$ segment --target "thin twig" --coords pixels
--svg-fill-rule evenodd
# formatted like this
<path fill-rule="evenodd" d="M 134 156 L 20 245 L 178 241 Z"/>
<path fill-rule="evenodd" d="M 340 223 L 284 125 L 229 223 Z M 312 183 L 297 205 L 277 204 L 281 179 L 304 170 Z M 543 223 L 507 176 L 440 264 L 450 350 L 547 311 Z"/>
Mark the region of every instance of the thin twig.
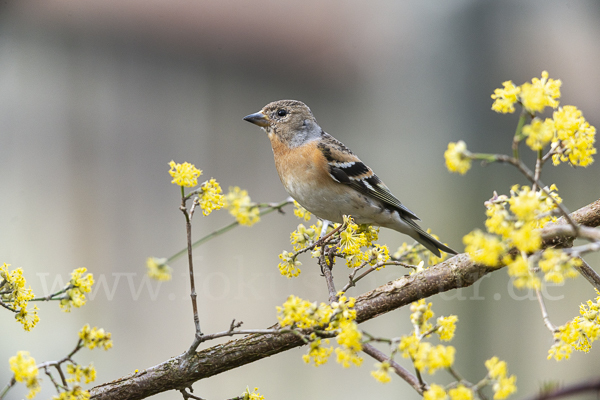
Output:
<path fill-rule="evenodd" d="M 187 352 L 189 356 L 194 353 L 201 342 L 202 331 L 201 330 L 198 312 L 197 301 L 197 296 L 195 288 L 195 283 L 193 263 L 192 244 L 191 216 L 188 212 L 186 205 L 186 199 L 183 195 L 183 185 L 182 187 L 182 202 L 180 209 L 184 214 L 186 222 L 186 234 L 188 258 L 188 266 L 190 282 L 190 294 L 193 312 L 193 319 L 195 327 L 195 333 L 194 340 Z"/>
<path fill-rule="evenodd" d="M 549 330 L 553 333 L 554 333 L 558 332 L 558 328 L 550 321 L 549 316 L 540 290 L 536 288 L 536 294 L 541 310 L 543 318 L 544 323 Z"/>
<path fill-rule="evenodd" d="M 332 253 L 333 249 L 327 249 L 327 247 L 323 247 L 323 251 L 320 256 L 318 261 L 320 265 L 321 269 L 327 285 L 329 296 L 329 302 L 332 303 L 338 300 L 337 292 L 334 281 L 332 272 L 333 264 L 333 260 Z M 326 260 L 329 259 L 329 262 Z"/>
<path fill-rule="evenodd" d="M 581 265 L 575 267 L 584 278 L 590 283 L 598 290 L 600 291 L 600 275 L 594 270 L 591 267 L 584 259 L 580 257 L 579 259 L 581 263 Z"/>
<path fill-rule="evenodd" d="M 370 344 L 368 343 L 363 343 L 362 348 L 363 352 L 367 354 L 380 362 L 388 362 L 398 376 L 399 376 L 415 389 L 422 396 L 424 391 L 428 390 L 427 384 L 417 379 L 417 377 L 412 374 L 407 370 L 397 363 L 389 358 L 388 356 Z"/>

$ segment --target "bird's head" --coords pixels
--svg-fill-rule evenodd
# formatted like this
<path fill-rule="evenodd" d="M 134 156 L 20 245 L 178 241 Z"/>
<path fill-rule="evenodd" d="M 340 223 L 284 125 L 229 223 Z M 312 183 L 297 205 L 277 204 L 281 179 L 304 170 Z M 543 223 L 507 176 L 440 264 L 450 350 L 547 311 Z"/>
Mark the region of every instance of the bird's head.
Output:
<path fill-rule="evenodd" d="M 265 130 L 271 140 L 275 136 L 280 140 L 287 143 L 291 147 L 295 147 L 320 137 L 322 131 L 315 119 L 309 107 L 300 101 L 292 100 L 282 100 L 269 103 L 260 111 L 242 118 L 245 120 L 261 127 Z"/>

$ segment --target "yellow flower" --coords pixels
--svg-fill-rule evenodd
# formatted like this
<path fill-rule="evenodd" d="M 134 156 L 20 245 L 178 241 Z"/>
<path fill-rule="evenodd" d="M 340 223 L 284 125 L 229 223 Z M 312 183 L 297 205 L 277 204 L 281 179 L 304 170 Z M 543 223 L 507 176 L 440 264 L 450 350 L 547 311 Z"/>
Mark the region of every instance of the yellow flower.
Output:
<path fill-rule="evenodd" d="M 424 400 L 447 400 L 448 398 L 446 393 L 443 387 L 439 385 L 435 384 L 431 384 L 433 385 L 430 385 L 430 389 L 424 392 Z"/>
<path fill-rule="evenodd" d="M 369 260 L 369 264 L 373 266 L 378 263 L 386 263 L 389 259 L 389 250 L 387 246 L 383 245 L 375 244 L 372 248 L 368 249 L 364 254 L 366 260 Z M 378 268 L 378 269 L 383 268 L 383 266 Z"/>
<path fill-rule="evenodd" d="M 349 368 L 353 364 L 357 366 L 361 365 L 363 360 L 356 352 L 352 351 L 345 347 L 337 347 L 335 350 L 337 356 L 336 361 L 340 364 L 345 368 Z"/>
<path fill-rule="evenodd" d="M 506 398 L 516 391 L 517 389 L 515 384 L 516 380 L 516 376 L 514 374 L 509 377 L 502 378 L 493 385 L 494 395 L 494 400 L 501 400 Z"/>
<path fill-rule="evenodd" d="M 69 375 L 73 375 L 69 379 L 68 377 L 67 382 L 81 382 L 82 379 L 85 379 L 85 383 L 89 383 L 95 381 L 96 377 L 96 370 L 91 362 L 87 367 L 83 367 L 79 365 L 72 364 L 68 364 L 66 370 Z"/>
<path fill-rule="evenodd" d="M 110 349 L 113 345 L 111 338 L 111 333 L 103 331 L 104 329 L 95 327 L 91 329 L 88 323 L 79 331 L 79 336 L 82 345 L 83 345 L 91 350 L 97 347 L 106 350 Z"/>
<path fill-rule="evenodd" d="M 553 164 L 557 166 L 561 162 L 570 162 L 572 165 L 585 167 L 593 163 L 593 155 L 597 153 L 594 147 L 596 128 L 590 125 L 583 116 L 581 111 L 574 106 L 567 106 L 558 109 L 553 114 L 554 123 L 556 131 L 555 137 L 552 143 L 552 147 L 557 154 L 553 155 Z"/>
<path fill-rule="evenodd" d="M 544 280 L 556 283 L 560 283 L 564 282 L 565 278 L 574 278 L 578 276 L 578 272 L 575 268 L 581 265 L 581 260 L 572 258 L 563 251 L 562 250 L 549 248 L 545 250 L 539 263 L 540 268 L 544 274 Z"/>
<path fill-rule="evenodd" d="M 256 386 L 251 394 L 248 387 L 247 386 L 246 391 L 240 396 L 245 400 L 264 400 L 264 396 L 260 395 L 259 391 L 258 393 L 259 388 L 257 387 Z"/>
<path fill-rule="evenodd" d="M 29 355 L 29 352 L 25 351 L 19 351 L 16 356 L 10 357 L 9 362 L 11 371 L 14 373 L 14 377 L 17 382 L 24 383 L 29 390 L 27 397 L 29 399 L 33 398 L 41 389 L 40 385 L 40 381 L 38 377 L 38 369 L 35 362 L 35 359 Z"/>
<path fill-rule="evenodd" d="M 309 353 L 302 356 L 303 360 L 308 364 L 312 360 L 315 366 L 318 366 L 326 363 L 330 356 L 333 351 L 333 347 L 324 347 L 322 344 L 329 345 L 329 339 L 323 339 L 317 338 L 316 333 L 311 333 L 310 337 L 311 341 L 309 345 Z"/>
<path fill-rule="evenodd" d="M 309 228 L 306 228 L 303 224 L 299 224 L 296 231 L 291 232 L 290 241 L 293 246 L 295 251 L 298 251 L 306 247 L 316 240 L 318 236 L 317 227 L 313 225 Z"/>
<path fill-rule="evenodd" d="M 231 215 L 235 217 L 238 223 L 247 226 L 251 226 L 260 220 L 260 211 L 256 203 L 252 202 L 246 190 L 242 190 L 238 186 L 234 187 L 229 187 L 229 193 L 225 196 L 224 205 L 229 211 Z"/>
<path fill-rule="evenodd" d="M 473 391 L 470 389 L 461 384 L 460 384 L 455 388 L 453 388 L 448 391 L 448 395 L 450 396 L 450 400 L 472 400 L 473 398 Z"/>
<path fill-rule="evenodd" d="M 456 172 L 463 175 L 470 169 L 472 161 L 470 157 L 471 153 L 467 151 L 466 143 L 462 140 L 454 144 L 453 142 L 448 144 L 448 147 L 444 154 L 445 159 L 447 168 L 451 172 Z"/>
<path fill-rule="evenodd" d="M 531 124 L 524 126 L 522 130 L 523 135 L 527 136 L 526 143 L 532 150 L 541 150 L 554 138 L 554 121 L 547 117 L 544 122 L 538 118 L 534 118 Z"/>
<path fill-rule="evenodd" d="M 295 255 L 284 250 L 279 256 L 282 261 L 278 265 L 279 270 L 281 274 L 289 278 L 296 277 L 300 274 L 301 271 L 298 267 L 303 264 L 296 259 Z"/>
<path fill-rule="evenodd" d="M 415 359 L 417 352 L 419 349 L 420 341 L 413 332 L 413 334 L 409 336 L 402 336 L 398 346 L 398 349 L 401 353 L 404 358 L 408 358 Z"/>
<path fill-rule="evenodd" d="M 564 358 L 568 359 L 572 351 L 576 350 L 588 353 L 594 341 L 600 339 L 600 292 L 596 290 L 597 295 L 594 303 L 590 300 L 580 306 L 580 316 L 575 317 L 573 320 L 562 326 L 558 327 L 558 331 L 554 333 L 555 344 L 549 349 L 548 359 L 554 358 L 558 361 Z"/>
<path fill-rule="evenodd" d="M 170 168 L 169 173 L 174 179 L 170 183 L 176 184 L 183 187 L 193 187 L 197 185 L 197 179 L 202 173 L 202 171 L 197 169 L 194 165 L 187 162 L 180 164 L 171 161 L 169 164 Z"/>
<path fill-rule="evenodd" d="M 393 255 L 393 258 L 399 261 L 412 265 L 417 265 L 423 261 L 419 252 L 418 247 L 413 245 L 408 245 L 405 241 L 396 251 Z"/>
<path fill-rule="evenodd" d="M 453 346 L 446 346 L 440 345 L 434 346 L 427 342 L 421 342 L 417 351 L 414 363 L 415 367 L 420 371 L 428 370 L 429 374 L 434 374 L 438 369 L 451 367 L 454 363 L 455 349 Z"/>
<path fill-rule="evenodd" d="M 458 319 L 456 315 L 451 315 L 447 317 L 439 317 L 437 321 L 438 328 L 437 332 L 439 335 L 441 340 L 445 341 L 449 341 L 453 338 L 456 327 L 456 323 Z"/>
<path fill-rule="evenodd" d="M 208 216 L 214 210 L 218 210 L 224 207 L 224 201 L 225 197 L 220 194 L 222 190 L 218 182 L 213 178 L 208 181 L 204 182 L 201 188 L 201 192 L 198 196 L 196 200 L 202 209 L 203 215 Z"/>
<path fill-rule="evenodd" d="M 416 302 L 413 302 L 410 307 L 411 314 L 410 318 L 413 325 L 418 332 L 423 333 L 431 329 L 432 325 L 427 321 L 432 318 L 433 318 L 434 314 L 432 310 L 431 311 L 432 302 L 426 303 L 425 299 L 421 299 Z"/>
<path fill-rule="evenodd" d="M 29 301 L 35 297 L 30 287 L 26 288 L 26 281 L 22 274 L 23 274 L 21 267 L 11 271 L 7 268 L 11 265 L 4 263 L 0 268 L 0 284 L 2 284 L 2 288 L 0 296 L 0 300 L 6 302 L 13 303 L 13 308 L 17 309 L 26 307 Z"/>
<path fill-rule="evenodd" d="M 305 221 L 309 221 L 311 217 L 312 214 L 300 205 L 298 202 L 294 200 L 294 215 L 298 217 L 299 219 L 303 219 Z"/>
<path fill-rule="evenodd" d="M 488 235 L 477 229 L 463 237 L 463 243 L 466 245 L 465 250 L 474 262 L 483 264 L 488 266 L 495 267 L 499 265 L 500 256 L 506 251 L 504 244 L 495 236 Z"/>
<path fill-rule="evenodd" d="M 514 185 L 511 189 L 511 198 L 509 199 L 510 209 L 513 214 L 522 221 L 529 221 L 535 219 L 536 215 L 539 213 L 541 205 L 540 196 L 540 192 L 531 191 L 530 187 L 524 185 L 519 191 L 519 185 Z"/>
<path fill-rule="evenodd" d="M 534 223 L 525 223 L 520 229 L 516 229 L 512 231 L 510 237 L 514 245 L 521 251 L 529 253 L 533 252 L 541 248 L 542 242 L 541 235 L 539 231 L 535 227 Z"/>
<path fill-rule="evenodd" d="M 52 399 L 55 400 L 87 400 L 91 397 L 87 390 L 83 390 L 80 386 L 76 386 L 71 389 L 61 393 L 59 396 L 53 396 Z"/>
<path fill-rule="evenodd" d="M 495 356 L 485 362 L 485 365 L 488 370 L 488 374 L 491 379 L 498 379 L 501 377 L 506 377 L 507 373 L 507 365 L 505 361 L 500 361 L 498 357 Z"/>
<path fill-rule="evenodd" d="M 70 312 L 72 306 L 78 308 L 86 304 L 85 293 L 89 293 L 94 282 L 93 275 L 84 273 L 88 270 L 85 268 L 79 268 L 72 271 L 71 276 L 70 287 L 66 292 L 66 296 L 61 300 L 60 305 L 61 309 L 66 312 Z"/>
<path fill-rule="evenodd" d="M 524 258 L 519 254 L 517 257 L 513 259 L 508 256 L 502 261 L 507 265 L 508 275 L 514 278 L 513 285 L 518 288 L 529 288 L 538 289 L 541 287 L 541 283 L 538 277 L 531 272 L 528 259 Z"/>
<path fill-rule="evenodd" d="M 495 100 L 491 109 L 499 113 L 512 113 L 515 111 L 514 104 L 518 101 L 517 96 L 520 92 L 521 88 L 515 86 L 511 80 L 503 82 L 504 89 L 497 88 L 491 96 L 491 98 Z"/>
<path fill-rule="evenodd" d="M 277 307 L 279 324 L 283 327 L 288 326 L 295 326 L 301 329 L 306 329 L 316 326 L 328 324 L 331 316 L 333 312 L 330 306 L 323 303 L 317 306 L 317 304 L 302 299 L 296 296 L 290 295 L 282 307 Z"/>
<path fill-rule="evenodd" d="M 497 356 L 486 361 L 485 365 L 488 370 L 488 377 L 494 382 L 493 386 L 494 396 L 494 400 L 499 400 L 504 399 L 516 391 L 516 375 L 508 376 L 507 366 L 505 361 L 500 361 Z"/>
<path fill-rule="evenodd" d="M 172 276 L 172 268 L 166 264 L 167 260 L 166 258 L 149 257 L 146 262 L 148 276 L 153 279 L 160 281 L 166 281 L 171 280 Z"/>
<path fill-rule="evenodd" d="M 375 371 L 371 371 L 371 375 L 378 381 L 382 383 L 387 383 L 391 381 L 390 372 L 389 374 L 390 366 L 389 362 L 385 361 L 381 363 L 376 363 L 375 366 L 377 368 Z"/>
<path fill-rule="evenodd" d="M 24 330 L 29 331 L 39 322 L 39 317 L 37 313 L 38 309 L 37 305 L 32 308 L 28 310 L 26 306 L 23 306 L 15 316 L 15 319 L 20 322 L 23 326 Z"/>
<path fill-rule="evenodd" d="M 533 78 L 531 83 L 524 83 L 521 87 L 519 97 L 524 108 L 530 113 L 541 112 L 547 106 L 554 108 L 558 107 L 558 102 L 556 99 L 560 98 L 560 87 L 562 82 L 559 80 L 548 79 L 548 71 L 543 71 L 541 80 L 537 78 Z"/>

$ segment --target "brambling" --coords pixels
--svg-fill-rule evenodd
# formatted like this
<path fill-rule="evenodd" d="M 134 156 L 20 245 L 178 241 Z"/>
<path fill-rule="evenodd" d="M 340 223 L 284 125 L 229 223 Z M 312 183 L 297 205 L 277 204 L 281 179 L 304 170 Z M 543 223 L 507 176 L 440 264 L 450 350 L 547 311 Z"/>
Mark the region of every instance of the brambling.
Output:
<path fill-rule="evenodd" d="M 272 146 L 277 171 L 286 191 L 301 205 L 319 218 L 339 223 L 343 222 L 343 215 L 351 215 L 356 224 L 370 224 L 393 229 L 412 237 L 433 253 L 440 257 L 440 250 L 453 254 L 457 253 L 425 232 L 415 221 L 420 219 L 396 198 L 374 172 L 357 157 L 349 148 L 327 133 L 319 126 L 310 109 L 303 102 L 292 100 L 282 100 L 267 104 L 261 111 L 244 117 L 245 120 L 261 127 L 267 134 Z"/>

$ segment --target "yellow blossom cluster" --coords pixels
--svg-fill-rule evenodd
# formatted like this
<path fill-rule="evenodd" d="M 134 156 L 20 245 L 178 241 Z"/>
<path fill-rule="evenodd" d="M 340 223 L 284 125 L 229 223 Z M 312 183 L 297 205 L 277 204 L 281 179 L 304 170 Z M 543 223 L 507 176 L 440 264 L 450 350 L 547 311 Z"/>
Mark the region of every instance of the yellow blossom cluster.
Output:
<path fill-rule="evenodd" d="M 9 269 L 10 264 L 3 263 L 0 267 L 0 301 L 11 306 L 10 308 L 16 312 L 15 319 L 22 324 L 25 331 L 29 331 L 39 322 L 38 309 L 36 305 L 28 309 L 28 302 L 35 297 L 30 286 L 26 288 L 26 282 L 21 267 L 11 271 Z"/>
<path fill-rule="evenodd" d="M 86 347 L 91 350 L 97 347 L 106 350 L 110 349 L 113 345 L 111 337 L 111 333 L 103 331 L 104 329 L 95 327 L 91 329 L 88 323 L 79 331 L 79 337 L 82 345 Z"/>
<path fill-rule="evenodd" d="M 513 284 L 518 288 L 532 288 L 539 289 L 541 285 L 540 279 L 534 274 L 535 260 L 528 255 L 541 249 L 542 241 L 539 229 L 543 227 L 549 222 L 557 220 L 553 213 L 557 206 L 562 200 L 557 193 L 557 187 L 553 185 L 543 190 L 534 191 L 527 186 L 514 185 L 511 189 L 511 197 L 494 194 L 493 198 L 486 202 L 486 226 L 488 234 L 476 229 L 464 237 L 463 241 L 466 246 L 465 250 L 474 261 L 494 268 L 503 264 L 508 266 L 508 273 L 514 279 Z M 544 274 L 544 280 L 560 283 L 566 278 L 572 278 L 577 276 L 575 269 L 580 261 L 572 258 L 562 251 L 557 249 L 547 249 L 541 256 L 539 267 Z M 508 250 L 514 247 L 520 251 L 516 254 L 508 255 Z"/>
<path fill-rule="evenodd" d="M 72 376 L 66 380 L 68 382 L 81 382 L 83 378 L 86 384 L 95 381 L 96 377 L 96 370 L 91 362 L 87 367 L 83 367 L 79 365 L 75 364 L 68 364 L 66 368 L 67 373 Z"/>
<path fill-rule="evenodd" d="M 172 269 L 167 263 L 167 259 L 165 258 L 150 257 L 146 260 L 147 272 L 149 277 L 156 280 L 161 281 L 167 281 L 171 280 L 172 276 Z"/>
<path fill-rule="evenodd" d="M 201 208 L 203 215 L 207 216 L 212 213 L 212 211 L 220 209 L 224 207 L 224 196 L 221 194 L 222 190 L 218 182 L 213 178 L 203 183 L 200 190 L 196 201 Z"/>
<path fill-rule="evenodd" d="M 402 336 L 398 348 L 404 358 L 409 358 L 413 361 L 415 368 L 422 372 L 427 371 L 433 375 L 438 369 L 451 367 L 454 362 L 455 349 L 453 346 L 433 345 L 431 343 L 422 341 L 419 335 L 413 332 L 413 334 Z"/>
<path fill-rule="evenodd" d="M 27 397 L 29 399 L 33 398 L 41 389 L 38 374 L 38 369 L 34 358 L 29 355 L 29 352 L 25 351 L 19 351 L 16 356 L 14 356 L 9 359 L 10 369 L 14 374 L 14 378 L 17 382 L 24 383 L 29 390 Z"/>
<path fill-rule="evenodd" d="M 416 369 L 422 372 L 427 371 L 431 374 L 435 373 L 438 369 L 451 367 L 454 363 L 455 347 L 440 345 L 435 346 L 428 342 L 422 341 L 437 332 L 441 340 L 447 341 L 451 340 L 454 335 L 457 317 L 453 315 L 446 317 L 439 317 L 435 326 L 429 321 L 435 316 L 431 308 L 432 304 L 422 299 L 411 304 L 411 315 L 410 317 L 414 330 L 411 335 L 403 335 L 398 345 L 398 350 L 404 358 L 410 358 Z"/>
<path fill-rule="evenodd" d="M 575 166 L 589 166 L 593 161 L 593 155 L 597 153 L 594 147 L 596 129 L 585 120 L 581 111 L 574 106 L 568 105 L 559 107 L 561 81 L 550 79 L 547 71 L 543 71 L 541 79 L 534 78 L 531 83 L 525 83 L 517 88 L 510 80 L 503 83 L 504 88 L 499 88 L 495 90 L 491 97 L 495 100 L 492 106 L 493 110 L 500 113 L 511 113 L 515 111 L 514 104 L 520 102 L 526 111 L 531 115 L 542 112 L 547 106 L 555 109 L 552 118 L 543 119 L 536 117 L 528 124 L 522 127 L 522 135 L 526 138 L 526 143 L 533 151 L 541 151 L 546 145 L 551 144 L 552 155 L 554 166 L 566 161 Z M 453 165 L 446 157 L 448 167 L 450 171 L 464 173 L 469 168 L 462 164 L 462 170 L 457 167 L 460 155 L 467 151 L 465 146 L 461 154 L 457 149 L 452 152 L 450 146 L 447 152 L 455 156 L 450 160 L 456 160 Z"/>
<path fill-rule="evenodd" d="M 330 343 L 329 339 L 321 339 L 313 332 L 309 337 L 310 342 L 309 345 L 309 349 L 308 353 L 302 356 L 303 359 L 307 364 L 313 361 L 315 366 L 318 366 L 326 363 L 333 351 L 333 347 L 326 347 Z"/>
<path fill-rule="evenodd" d="M 197 179 L 202 173 L 202 171 L 197 169 L 194 165 L 187 162 L 181 164 L 170 161 L 169 165 L 170 167 L 169 174 L 174 178 L 170 183 L 176 184 L 182 187 L 195 187 L 197 184 Z"/>
<path fill-rule="evenodd" d="M 393 255 L 393 259 L 412 265 L 417 265 L 423 262 L 421 254 L 422 254 L 420 250 L 422 246 L 419 244 L 409 244 L 405 242 L 401 244 Z"/>
<path fill-rule="evenodd" d="M 377 363 L 375 365 L 376 369 L 375 371 L 371 371 L 371 375 L 378 381 L 382 383 L 387 383 L 391 381 L 390 373 L 390 369 L 391 367 L 389 362 L 387 361 L 383 361 L 385 362 Z"/>
<path fill-rule="evenodd" d="M 328 244 L 327 248 L 337 247 L 337 255 L 345 257 L 347 267 L 354 268 L 370 265 L 374 266 L 379 263 L 377 269 L 384 268 L 383 264 L 390 259 L 388 246 L 373 243 L 378 237 L 379 229 L 367 224 L 356 225 L 350 216 L 344 216 L 343 229 L 334 238 L 338 240 L 338 244 Z M 301 262 L 297 260 L 298 253 L 310 246 L 314 246 L 321 235 L 323 224 L 320 220 L 316 223 L 307 228 L 304 224 L 299 224 L 296 230 L 291 233 L 289 242 L 293 245 L 295 253 L 284 251 L 278 256 L 281 260 L 278 266 L 281 274 L 289 278 L 299 276 Z M 320 257 L 323 250 L 321 246 L 312 248 L 311 257 L 316 258 Z M 300 209 L 296 216 L 305 220 L 306 213 Z M 336 224 L 332 227 L 328 226 L 327 233 L 339 228 L 340 224 Z"/>
<path fill-rule="evenodd" d="M 542 150 L 546 145 L 550 144 L 553 154 L 552 158 L 554 166 L 567 161 L 572 165 L 585 167 L 593 163 L 593 155 L 597 153 L 594 146 L 595 140 L 596 128 L 590 125 L 585 119 L 581 111 L 574 106 L 567 105 L 559 108 L 553 112 L 553 118 L 547 118 L 543 121 L 539 118 L 534 118 L 530 124 L 524 126 L 522 131 L 523 136 L 527 137 L 526 144 L 533 150 Z"/>
<path fill-rule="evenodd" d="M 582 260 L 578 258 L 574 258 L 570 256 L 563 251 L 558 249 L 553 249 L 552 248 L 544 250 L 542 257 L 538 264 L 539 267 L 544 274 L 544 280 L 559 284 L 564 282 L 565 278 L 574 278 L 578 276 L 577 267 L 581 266 Z"/>
<path fill-rule="evenodd" d="M 354 309 L 355 299 L 344 296 L 340 293 L 339 299 L 330 305 L 313 303 L 295 296 L 290 296 L 282 306 L 277 308 L 279 323 L 281 327 L 288 327 L 303 329 L 322 329 L 335 333 L 338 346 L 335 350 L 337 357 L 337 362 L 348 368 L 352 364 L 358 365 L 362 364 L 362 359 L 358 354 L 362 349 L 361 339 L 362 335 L 355 321 L 357 313 Z M 310 346 L 308 353 L 302 357 L 306 363 L 313 361 L 316 367 L 325 363 L 333 351 L 332 347 L 325 347 L 329 345 L 329 339 L 322 339 L 313 332 L 309 335 Z"/>
<path fill-rule="evenodd" d="M 296 259 L 296 254 L 289 252 L 284 250 L 279 256 L 281 260 L 278 266 L 280 273 L 288 278 L 297 277 L 301 271 L 299 267 L 302 263 Z"/>
<path fill-rule="evenodd" d="M 312 303 L 291 294 L 286 301 L 281 307 L 277 306 L 278 319 L 280 326 L 285 327 L 289 326 L 304 329 L 311 328 L 317 326 L 323 326 L 328 324 L 333 311 L 331 307 L 324 303 L 317 304 L 316 302 Z"/>
<path fill-rule="evenodd" d="M 600 291 L 596 290 L 597 296 L 594 302 L 589 300 L 584 304 L 580 304 L 580 316 L 575 317 L 573 320 L 562 326 L 558 327 L 558 331 L 554 335 L 555 342 L 549 351 L 548 359 L 554 358 L 558 361 L 569 358 L 573 350 L 585 352 L 589 352 L 593 341 L 600 339 Z"/>
<path fill-rule="evenodd" d="M 488 370 L 488 379 L 492 381 L 492 388 L 494 392 L 494 400 L 501 400 L 506 398 L 517 390 L 515 383 L 516 381 L 516 376 L 512 375 L 508 376 L 508 371 L 506 361 L 500 361 L 497 356 L 486 361 L 485 365 Z"/>
<path fill-rule="evenodd" d="M 252 202 L 250 197 L 247 191 L 236 186 L 229 188 L 229 192 L 225 195 L 224 204 L 225 208 L 229 211 L 232 216 L 234 216 L 239 224 L 247 226 L 251 226 L 260 221 L 260 210 L 256 203 Z"/>
<path fill-rule="evenodd" d="M 572 165 L 585 167 L 589 165 L 593 162 L 593 155 L 597 153 L 594 146 L 595 140 L 596 128 L 588 123 L 583 116 L 582 112 L 575 107 L 567 105 L 558 109 L 553 113 L 553 117 L 555 133 L 551 146 L 556 154 L 553 155 L 553 164 L 557 165 L 561 162 L 568 162 Z"/>
<path fill-rule="evenodd" d="M 424 392 L 424 400 L 471 400 L 474 398 L 472 389 L 468 388 L 461 384 L 456 387 L 452 388 L 447 391 L 441 386 L 436 384 L 431 384 L 430 389 Z"/>
<path fill-rule="evenodd" d="M 503 82 L 503 88 L 497 88 L 491 96 L 495 100 L 492 106 L 492 110 L 501 113 L 512 113 L 515 111 L 514 104 L 520 102 L 529 113 L 541 112 L 546 107 L 557 108 L 559 103 L 557 99 L 560 98 L 560 89 L 562 82 L 559 80 L 550 79 L 547 71 L 543 71 L 540 78 L 533 78 L 531 83 L 527 82 L 520 86 L 516 87 L 512 81 Z"/>
<path fill-rule="evenodd" d="M 355 268 L 367 263 L 374 265 L 378 262 L 386 262 L 389 258 L 389 249 L 384 245 L 373 244 L 373 241 L 378 240 L 379 228 L 375 228 L 369 225 L 359 225 L 355 224 L 352 218 L 348 216 L 344 216 L 344 224 L 345 228 L 340 233 L 340 240 L 339 249 L 346 261 L 346 265 L 350 268 Z M 366 252 L 361 250 L 366 247 Z"/>
<path fill-rule="evenodd" d="M 61 299 L 60 304 L 61 309 L 66 312 L 70 312 L 72 307 L 78 308 L 86 304 L 86 300 L 85 293 L 89 293 L 94 282 L 93 275 L 91 274 L 86 274 L 87 269 L 83 267 L 74 270 L 71 274 L 71 280 L 68 288 L 66 292 L 65 297 Z"/>
<path fill-rule="evenodd" d="M 74 387 L 62 393 L 58 396 L 53 396 L 52 399 L 55 400 L 87 400 L 91 397 L 87 390 L 83 390 L 80 386 L 74 386 Z"/>
<path fill-rule="evenodd" d="M 294 199 L 294 215 L 298 217 L 299 219 L 303 219 L 305 222 L 310 220 L 312 215 L 310 212 L 303 207 L 296 201 Z"/>
<path fill-rule="evenodd" d="M 258 392 L 259 388 L 255 387 L 253 391 L 251 393 L 250 391 L 248 387 L 247 387 L 240 397 L 244 400 L 264 400 L 264 396 L 263 396 Z"/>
<path fill-rule="evenodd" d="M 314 224 L 307 228 L 304 224 L 299 224 L 296 230 L 291 233 L 290 238 L 290 243 L 294 246 L 294 251 L 298 251 L 307 247 L 317 240 L 319 236 L 321 229 L 322 225 L 322 221 L 318 220 L 316 224 Z"/>
<path fill-rule="evenodd" d="M 447 169 L 451 172 L 455 172 L 464 175 L 471 167 L 472 161 L 470 157 L 471 153 L 467 149 L 466 143 L 461 140 L 455 143 L 452 142 L 448 144 L 448 149 L 444 152 L 444 156 L 446 163 Z"/>

